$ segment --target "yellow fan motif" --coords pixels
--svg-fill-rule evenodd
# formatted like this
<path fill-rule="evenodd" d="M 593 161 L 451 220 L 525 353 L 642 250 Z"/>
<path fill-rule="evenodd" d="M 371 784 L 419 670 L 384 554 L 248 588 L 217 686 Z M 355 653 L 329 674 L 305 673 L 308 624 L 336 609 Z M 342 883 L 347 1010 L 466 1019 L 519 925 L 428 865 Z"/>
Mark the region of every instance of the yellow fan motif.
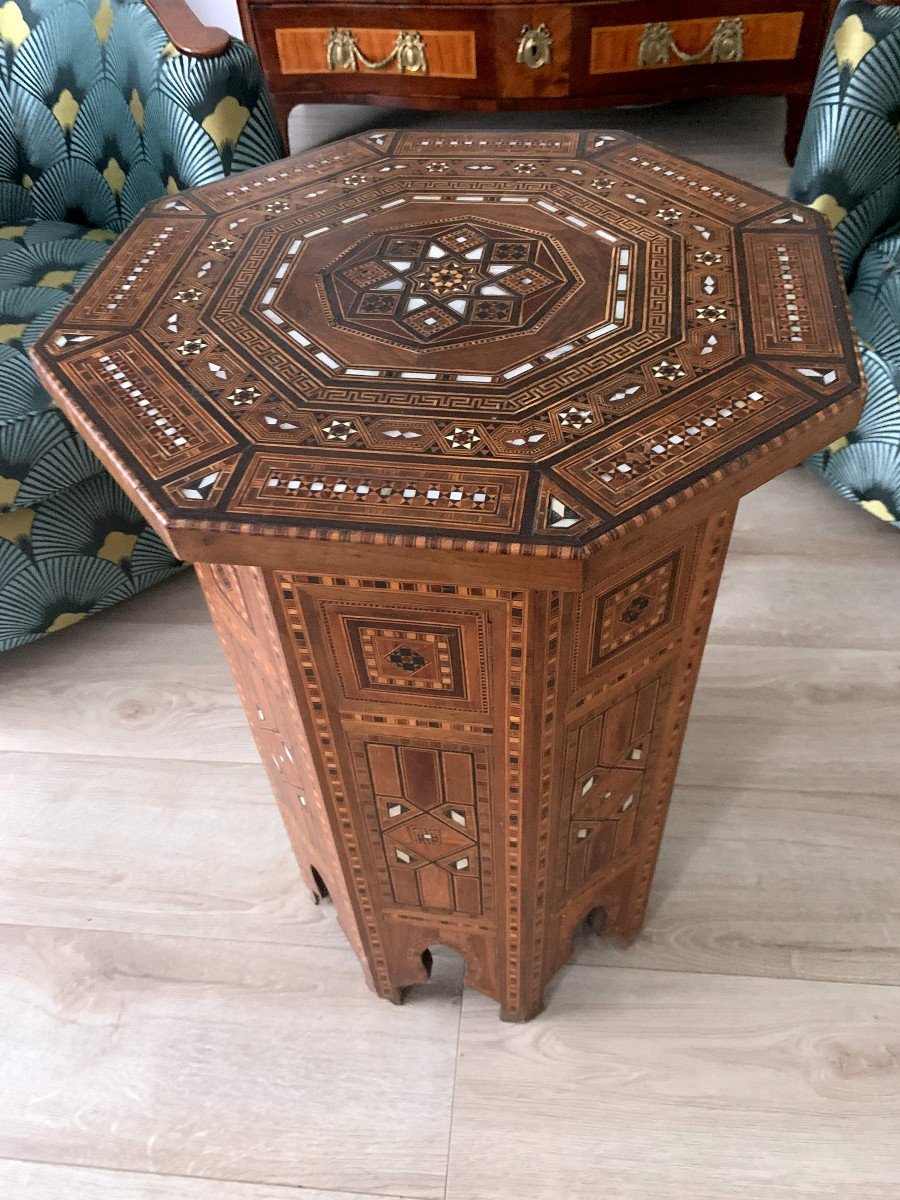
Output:
<path fill-rule="evenodd" d="M 93 19 L 93 23 L 97 34 L 98 40 L 103 44 L 107 43 L 114 19 L 114 14 L 112 10 L 110 0 L 103 0 L 97 11 Z"/>
<path fill-rule="evenodd" d="M 30 29 L 23 17 L 19 7 L 13 0 L 9 0 L 0 9 L 0 38 L 4 43 L 17 49 L 29 35 Z"/>
<path fill-rule="evenodd" d="M 114 564 L 119 565 L 131 556 L 138 539 L 137 535 L 118 531 L 112 531 L 106 537 L 97 553 L 97 557 L 109 561 Z"/>
<path fill-rule="evenodd" d="M 249 110 L 243 106 L 233 96 L 226 96 L 218 103 L 213 111 L 202 121 L 202 126 L 212 138 L 220 152 L 226 144 L 235 145 L 250 115 Z"/>
<path fill-rule="evenodd" d="M 107 183 L 114 195 L 119 196 L 126 181 L 126 177 L 125 173 L 115 157 L 111 157 L 106 167 L 102 173 L 103 177 Z"/>
<path fill-rule="evenodd" d="M 0 515 L 0 537 L 14 544 L 29 538 L 36 511 L 33 507 L 26 507 Z M 4 500 L 4 485 L 14 483 L 13 500 L 18 489 L 18 480 L 0 479 L 0 503 L 12 503 L 11 499 Z"/>
<path fill-rule="evenodd" d="M 41 287 L 64 288 L 72 285 L 74 281 L 76 273 L 74 269 L 49 270 L 41 279 L 37 281 L 36 286 Z"/>
<path fill-rule="evenodd" d="M 22 337 L 27 327 L 27 322 L 23 323 L 0 323 L 0 344 L 7 344 Z M 2 493 L 0 493 L 0 499 L 2 499 Z"/>
<path fill-rule="evenodd" d="M 892 522 L 898 519 L 896 515 L 892 513 L 882 501 L 877 499 L 871 500 L 861 500 L 860 505 L 875 517 L 885 521 Z"/>
<path fill-rule="evenodd" d="M 61 93 L 56 103 L 51 110 L 59 123 L 64 132 L 69 132 L 73 127 L 79 111 L 79 104 L 67 87 Z"/>
<path fill-rule="evenodd" d="M 47 627 L 46 632 L 51 633 L 71 626 L 84 619 L 86 612 L 65 612 L 58 615 L 51 625 Z"/>
<path fill-rule="evenodd" d="M 142 132 L 145 116 L 144 107 L 137 89 L 133 89 L 129 103 L 129 107 L 138 130 Z"/>
<path fill-rule="evenodd" d="M 833 195 L 825 193 L 815 198 L 809 206 L 823 214 L 833 229 L 847 215 L 847 211 L 837 200 Z"/>
<path fill-rule="evenodd" d="M 17 479 L 0 476 L 0 505 L 7 506 L 12 504 L 15 500 L 20 487 L 20 481 Z M 6 536 L 2 528 L 0 528 L 0 535 Z M 0 326 L 0 331 L 5 327 Z M 0 339 L 2 339 L 2 333 L 0 333 Z"/>
<path fill-rule="evenodd" d="M 875 46 L 875 40 L 863 27 L 861 19 L 855 14 L 846 18 L 834 35 L 834 44 L 839 66 L 847 66 L 851 71 L 855 70 L 863 58 Z"/>

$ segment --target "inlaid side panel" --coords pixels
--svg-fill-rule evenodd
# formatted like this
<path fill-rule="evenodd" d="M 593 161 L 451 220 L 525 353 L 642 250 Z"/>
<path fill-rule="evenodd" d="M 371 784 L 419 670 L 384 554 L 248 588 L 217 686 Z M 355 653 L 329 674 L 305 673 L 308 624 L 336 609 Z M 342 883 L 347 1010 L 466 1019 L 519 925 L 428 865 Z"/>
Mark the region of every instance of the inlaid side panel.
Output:
<path fill-rule="evenodd" d="M 676 585 L 681 564 L 681 551 L 664 556 L 649 567 L 593 600 L 591 618 L 590 669 L 596 668 L 614 656 L 669 624 L 673 615 Z"/>
<path fill-rule="evenodd" d="M 731 529 L 733 510 L 716 515 L 685 533 L 663 553 L 649 553 L 646 566 L 623 568 L 618 575 L 585 592 L 576 602 L 574 660 L 577 681 L 566 702 L 557 781 L 555 866 L 544 979 L 545 983 L 571 954 L 571 937 L 579 922 L 599 909 L 604 915 L 604 931 L 630 936 L 639 930 L 647 903 L 686 722 Z"/>
<path fill-rule="evenodd" d="M 591 29 L 590 69 L 593 75 L 691 66 L 695 62 L 708 62 L 717 32 L 730 17 L 716 16 L 677 20 L 651 25 L 647 24 L 596 26 Z M 740 62 L 773 62 L 789 60 L 796 56 L 803 19 L 803 11 L 744 14 L 740 19 L 742 30 Z M 713 60 L 724 70 L 734 69 L 725 44 Z"/>
<path fill-rule="evenodd" d="M 564 809 L 565 829 L 561 840 L 563 849 L 560 871 L 564 877 L 566 893 L 570 894 L 628 856 L 634 847 L 636 823 L 641 808 L 646 765 L 650 757 L 653 731 L 658 726 L 661 707 L 662 680 L 658 676 L 571 727 L 567 734 L 562 788 L 569 801 Z"/>
<path fill-rule="evenodd" d="M 483 855 L 490 869 L 490 763 L 483 747 L 474 752 L 461 745 L 450 747 L 406 741 L 371 740 L 354 743 L 354 768 L 362 805 L 370 807 L 369 816 L 376 844 L 380 843 L 391 888 L 384 901 L 397 907 L 480 917 L 493 890 L 489 868 L 486 879 L 482 863 Z"/>
<path fill-rule="evenodd" d="M 360 959 L 368 981 L 373 982 L 370 939 L 361 936 L 359 917 L 347 878 L 345 857 L 335 838 L 331 810 L 324 797 L 315 756 L 304 726 L 297 695 L 288 672 L 262 569 L 198 563 L 196 571 L 231 668 L 264 767 L 274 793 L 304 879 L 313 893 L 321 895 L 324 883 L 334 904 L 341 927 Z"/>
<path fill-rule="evenodd" d="M 522 802 L 523 598 L 495 589 L 277 572 L 272 579 L 287 646 L 330 761 L 329 790 L 358 846 L 357 873 L 366 880 L 373 921 L 386 947 L 386 970 L 390 989 L 422 978 L 421 954 L 438 943 L 455 948 L 467 958 L 470 983 L 505 1003 L 518 984 L 522 958 L 515 903 L 508 903 L 507 879 L 519 869 L 518 811 Z M 504 980 L 500 947 L 508 947 L 510 977 Z"/>
<path fill-rule="evenodd" d="M 337 33 L 350 35 L 343 39 L 346 48 L 340 61 L 336 64 L 334 52 L 329 52 L 329 42 L 334 43 L 336 30 L 332 27 L 293 26 L 276 28 L 275 35 L 280 71 L 284 75 L 326 74 L 333 80 L 347 72 L 357 75 L 373 70 L 368 64 L 372 59 L 382 64 L 373 76 L 378 84 L 378 71 L 389 71 L 393 74 L 408 78 L 409 68 L 399 69 L 396 54 L 398 39 L 404 36 L 398 28 L 380 28 L 354 24 L 352 30 L 341 29 Z M 411 71 L 413 78 L 474 79 L 477 75 L 475 55 L 475 31 L 463 28 L 448 30 L 420 30 L 412 36 L 421 43 L 425 67 Z M 335 20 L 353 20 L 353 14 L 341 13 Z M 370 11 L 362 14 L 362 21 L 373 19 Z M 356 52 L 350 49 L 351 39 L 356 42 Z"/>

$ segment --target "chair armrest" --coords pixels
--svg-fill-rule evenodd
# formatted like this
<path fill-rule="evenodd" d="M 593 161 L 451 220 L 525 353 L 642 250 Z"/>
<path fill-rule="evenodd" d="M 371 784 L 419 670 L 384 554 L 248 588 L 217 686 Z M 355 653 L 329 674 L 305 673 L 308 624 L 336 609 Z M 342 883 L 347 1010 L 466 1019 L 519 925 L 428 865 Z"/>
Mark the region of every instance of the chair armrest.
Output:
<path fill-rule="evenodd" d="M 146 7 L 154 14 L 172 43 L 181 52 L 199 58 L 215 57 L 226 52 L 231 44 L 231 35 L 223 29 L 213 26 L 206 26 L 189 7 L 185 0 L 144 0 Z"/>

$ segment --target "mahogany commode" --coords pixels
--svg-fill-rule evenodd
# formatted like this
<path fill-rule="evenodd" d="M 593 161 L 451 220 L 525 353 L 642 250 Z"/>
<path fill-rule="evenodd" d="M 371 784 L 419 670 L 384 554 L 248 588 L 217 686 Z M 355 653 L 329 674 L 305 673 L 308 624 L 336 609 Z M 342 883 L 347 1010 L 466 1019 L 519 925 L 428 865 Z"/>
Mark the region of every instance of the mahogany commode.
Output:
<path fill-rule="evenodd" d="M 306 882 L 319 895 L 326 888 L 374 989 L 396 1002 L 404 986 L 427 978 L 430 947 L 448 945 L 466 957 L 468 984 L 498 1000 L 505 1019 L 525 1020 L 539 1010 L 544 985 L 568 958 L 576 925 L 601 909 L 607 931 L 632 936 L 641 926 L 707 627 L 739 497 L 852 427 L 862 404 L 861 377 L 829 233 L 819 214 L 618 133 L 447 134 L 415 131 L 370 133 L 148 206 L 35 349 L 39 372 L 71 419 L 174 550 L 196 566 Z"/>

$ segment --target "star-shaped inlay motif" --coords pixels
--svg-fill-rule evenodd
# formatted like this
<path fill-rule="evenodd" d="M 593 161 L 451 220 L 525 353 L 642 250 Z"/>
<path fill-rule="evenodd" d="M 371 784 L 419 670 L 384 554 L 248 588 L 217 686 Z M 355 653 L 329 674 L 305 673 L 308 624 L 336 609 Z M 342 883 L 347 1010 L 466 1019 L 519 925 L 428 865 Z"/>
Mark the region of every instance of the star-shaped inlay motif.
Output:
<path fill-rule="evenodd" d="M 655 378 L 672 382 L 684 377 L 686 373 L 683 367 L 680 363 L 664 359 L 653 368 L 653 374 Z"/>
<path fill-rule="evenodd" d="M 471 292 L 477 282 L 483 278 L 483 273 L 475 264 L 461 263 L 452 259 L 447 259 L 434 265 L 428 265 L 412 277 L 415 286 L 415 290 L 438 297 Z"/>
<path fill-rule="evenodd" d="M 727 311 L 723 308 L 715 305 L 705 305 L 707 306 L 698 307 L 696 311 L 697 318 L 706 322 L 712 323 L 725 320 Z"/>
<path fill-rule="evenodd" d="M 263 394 L 260 390 L 253 386 L 243 386 L 235 388 L 228 396 L 228 400 L 235 407 L 248 406 L 255 402 Z"/>

